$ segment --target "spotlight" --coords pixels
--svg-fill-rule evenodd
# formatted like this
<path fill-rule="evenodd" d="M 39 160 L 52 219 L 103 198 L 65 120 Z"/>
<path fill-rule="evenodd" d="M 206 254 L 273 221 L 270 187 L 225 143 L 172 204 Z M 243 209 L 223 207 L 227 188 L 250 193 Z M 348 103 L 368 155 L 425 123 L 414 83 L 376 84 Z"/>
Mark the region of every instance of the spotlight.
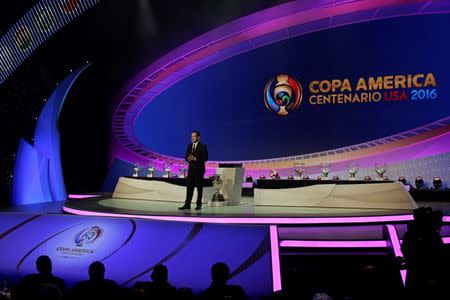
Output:
<path fill-rule="evenodd" d="M 405 185 L 407 184 L 406 179 L 404 176 L 399 176 L 398 181 L 398 182 L 402 182 L 404 186 Z"/>
<path fill-rule="evenodd" d="M 422 177 L 421 176 L 417 176 L 419 177 L 416 177 L 415 182 L 416 189 L 423 189 L 424 187 L 424 181 Z"/>
<path fill-rule="evenodd" d="M 259 179 L 265 179 L 267 178 L 263 175 L 261 175 L 260 174 Z"/>
<path fill-rule="evenodd" d="M 320 174 L 317 178 L 317 180 L 322 180 L 323 178 Z"/>
<path fill-rule="evenodd" d="M 389 179 L 387 175 L 383 175 L 382 177 L 382 181 L 389 181 Z"/>
<path fill-rule="evenodd" d="M 335 177 L 334 175 L 332 179 L 336 181 L 341 179 L 338 177 L 340 176 L 335 175 Z"/>
<path fill-rule="evenodd" d="M 371 176 L 367 175 L 364 177 L 365 182 L 366 181 L 370 181 L 371 180 Z"/>
<path fill-rule="evenodd" d="M 252 176 L 246 176 L 245 181 L 248 182 L 253 182 L 253 180 Z"/>
<path fill-rule="evenodd" d="M 303 178 L 303 180 L 308 180 L 311 178 L 307 175 L 304 175 Z"/>
<path fill-rule="evenodd" d="M 440 190 L 442 187 L 442 181 L 441 177 L 437 176 L 439 177 L 435 177 L 433 180 L 433 186 L 435 190 Z"/>
<path fill-rule="evenodd" d="M 287 177 L 287 179 L 292 180 L 294 179 L 294 176 L 290 175 Z"/>

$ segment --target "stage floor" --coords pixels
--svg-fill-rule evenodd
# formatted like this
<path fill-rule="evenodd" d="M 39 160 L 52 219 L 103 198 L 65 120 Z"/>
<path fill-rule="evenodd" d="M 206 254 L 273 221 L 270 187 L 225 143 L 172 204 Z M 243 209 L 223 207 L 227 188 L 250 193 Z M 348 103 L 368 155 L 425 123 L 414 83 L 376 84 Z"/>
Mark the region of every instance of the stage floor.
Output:
<path fill-rule="evenodd" d="M 176 208 L 183 203 L 159 201 L 154 201 L 104 197 L 99 198 L 77 199 L 72 199 L 66 202 L 63 207 L 64 211 L 74 214 L 87 215 L 129 217 L 140 217 L 167 220 L 163 217 L 174 217 L 170 220 L 182 220 L 203 221 L 207 218 L 210 219 L 219 218 L 223 219 L 230 218 L 236 219 L 281 218 L 307 218 L 332 218 L 355 217 L 368 217 L 411 216 L 412 210 L 398 209 L 375 209 L 353 208 L 331 208 L 309 207 L 263 206 L 257 206 L 253 205 L 253 197 L 243 197 L 240 205 L 217 207 L 210 207 L 204 204 L 201 211 L 196 211 L 192 209 L 188 211 L 181 211 Z M 245 221 L 242 223 L 249 223 Z"/>

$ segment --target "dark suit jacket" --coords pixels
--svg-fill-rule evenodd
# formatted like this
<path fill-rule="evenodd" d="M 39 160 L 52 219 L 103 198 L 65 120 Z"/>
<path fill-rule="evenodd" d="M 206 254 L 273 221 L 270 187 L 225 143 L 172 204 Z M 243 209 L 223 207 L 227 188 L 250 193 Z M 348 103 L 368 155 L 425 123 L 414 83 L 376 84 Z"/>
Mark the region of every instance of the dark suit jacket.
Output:
<path fill-rule="evenodd" d="M 203 176 L 205 172 L 205 163 L 208 159 L 208 153 L 206 145 L 199 142 L 198 143 L 196 148 L 193 152 L 192 149 L 192 143 L 187 146 L 186 152 L 185 159 L 189 164 L 188 171 L 188 175 L 200 176 L 204 177 Z M 196 161 L 192 162 L 189 163 L 187 159 L 189 155 L 190 154 L 192 154 L 195 158 L 196 156 Z"/>

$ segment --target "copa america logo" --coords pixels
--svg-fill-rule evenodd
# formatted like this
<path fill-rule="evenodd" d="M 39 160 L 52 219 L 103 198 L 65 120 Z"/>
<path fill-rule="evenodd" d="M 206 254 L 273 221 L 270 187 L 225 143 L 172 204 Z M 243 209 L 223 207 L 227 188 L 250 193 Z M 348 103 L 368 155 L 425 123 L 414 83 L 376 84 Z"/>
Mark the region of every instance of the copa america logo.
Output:
<path fill-rule="evenodd" d="M 81 247 L 87 244 L 88 244 L 92 243 L 98 239 L 102 236 L 103 230 L 100 226 L 92 226 L 92 227 L 84 229 L 75 235 L 74 240 L 74 242 L 77 247 Z"/>
<path fill-rule="evenodd" d="M 268 109 L 273 112 L 276 112 L 278 116 L 286 116 L 291 111 L 295 110 L 299 107 L 302 100 L 302 95 L 303 93 L 302 88 L 298 80 L 291 76 L 286 74 L 279 74 L 273 79 L 272 79 L 266 84 L 264 94 L 264 101 L 267 108 Z"/>

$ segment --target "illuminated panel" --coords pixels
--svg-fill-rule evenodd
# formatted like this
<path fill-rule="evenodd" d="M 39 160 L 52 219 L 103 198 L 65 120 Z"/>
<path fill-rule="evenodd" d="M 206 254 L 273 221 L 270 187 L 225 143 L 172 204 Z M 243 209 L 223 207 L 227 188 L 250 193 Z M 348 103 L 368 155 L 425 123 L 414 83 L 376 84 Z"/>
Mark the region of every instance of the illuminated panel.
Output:
<path fill-rule="evenodd" d="M 148 66 L 125 87 L 113 117 L 113 126 L 114 138 L 112 146 L 112 156 L 130 162 L 144 164 L 151 162 L 159 165 L 163 162 L 182 163 L 180 158 L 162 154 L 147 148 L 138 141 L 133 131 L 133 126 L 138 115 L 147 104 L 160 94 L 181 80 L 219 62 L 242 53 L 250 51 L 259 47 L 313 32 L 344 25 L 401 16 L 427 14 L 444 13 L 450 11 L 450 1 L 442 1 L 439 6 L 433 2 L 409 0 L 367 1 L 301 1 L 291 2 L 258 12 L 234 21 L 200 36 L 179 47 Z M 425 135 L 429 138 L 438 136 L 449 129 L 443 123 L 441 128 L 422 134 L 416 133 L 412 136 L 401 136 L 376 142 L 376 147 L 367 147 L 366 143 L 352 147 L 318 154 L 320 156 L 345 156 L 344 152 L 351 153 L 352 158 L 359 156 L 367 156 L 368 148 L 376 152 L 387 151 L 426 140 Z M 283 163 L 292 166 L 292 159 L 305 159 L 297 157 L 285 157 L 267 160 L 253 161 L 244 161 L 245 169 L 266 169 L 272 167 L 280 168 Z M 215 168 L 218 161 L 208 162 L 208 168 Z"/>
<path fill-rule="evenodd" d="M 41 45 L 50 37 L 90 8 L 98 4 L 100 0 L 42 0 L 36 4 L 15 23 L 0 39 L 0 84 L 1 84 Z"/>

